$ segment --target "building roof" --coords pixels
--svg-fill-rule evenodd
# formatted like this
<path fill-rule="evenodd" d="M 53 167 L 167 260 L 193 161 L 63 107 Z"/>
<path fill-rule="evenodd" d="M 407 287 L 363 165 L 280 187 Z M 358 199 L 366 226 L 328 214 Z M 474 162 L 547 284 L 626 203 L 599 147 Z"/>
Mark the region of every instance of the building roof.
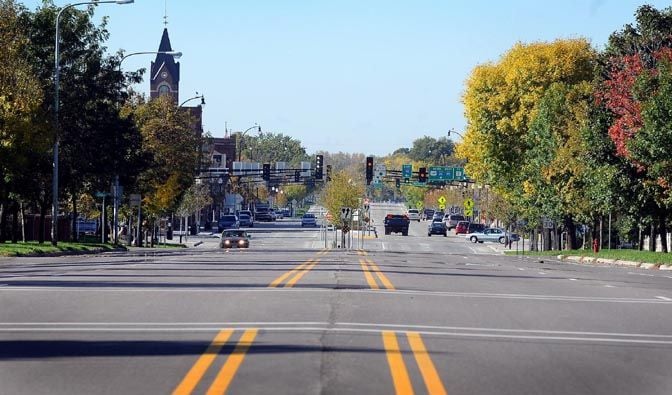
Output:
<path fill-rule="evenodd" d="M 180 66 L 179 62 L 176 62 L 173 55 L 158 53 L 155 60 L 152 64 L 151 69 L 150 78 L 155 79 L 162 66 L 164 65 L 173 78 L 176 86 L 180 78 Z M 170 41 L 167 28 L 164 28 L 158 51 L 161 52 L 173 51 Z"/>

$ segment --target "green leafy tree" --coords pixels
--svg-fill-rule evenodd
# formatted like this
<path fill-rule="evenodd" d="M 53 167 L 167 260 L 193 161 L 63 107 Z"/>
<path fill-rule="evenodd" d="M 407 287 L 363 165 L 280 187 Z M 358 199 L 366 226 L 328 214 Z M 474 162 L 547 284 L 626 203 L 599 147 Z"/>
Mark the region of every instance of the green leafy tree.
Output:
<path fill-rule="evenodd" d="M 359 199 L 363 198 L 364 194 L 364 186 L 361 181 L 352 179 L 346 171 L 337 171 L 332 177 L 332 181 L 327 184 L 324 188 L 321 195 L 321 203 L 335 218 L 339 214 L 342 207 L 347 207 L 354 208 L 359 207 Z"/>
<path fill-rule="evenodd" d="M 292 167 L 297 167 L 301 161 L 305 161 L 309 159 L 304 148 L 299 140 L 283 134 L 267 133 L 262 132 L 255 136 L 245 136 L 244 141 L 243 155 L 246 159 L 261 163 L 287 162 Z"/>

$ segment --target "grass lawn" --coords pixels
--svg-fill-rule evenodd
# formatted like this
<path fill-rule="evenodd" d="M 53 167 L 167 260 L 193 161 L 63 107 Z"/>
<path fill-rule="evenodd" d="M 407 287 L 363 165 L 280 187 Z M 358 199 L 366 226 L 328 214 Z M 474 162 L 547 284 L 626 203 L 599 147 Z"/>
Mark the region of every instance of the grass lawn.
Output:
<path fill-rule="evenodd" d="M 47 240 L 42 245 L 37 242 L 29 242 L 23 243 L 21 242 L 14 244 L 10 242 L 0 243 L 0 256 L 19 256 L 31 254 L 32 255 L 57 252 L 72 251 L 88 251 L 100 249 L 111 250 L 115 247 L 109 244 L 91 243 L 81 243 L 59 242 L 57 247 L 52 246 Z"/>
<path fill-rule="evenodd" d="M 572 255 L 575 256 L 588 256 L 601 258 L 640 262 L 672 265 L 672 253 L 667 253 L 644 251 L 625 249 L 618 249 L 606 250 L 601 250 L 598 254 L 594 254 L 591 250 L 573 250 L 533 252 L 531 251 L 525 251 L 525 255 L 542 256 Z M 506 254 L 510 255 L 515 254 L 515 251 L 506 251 Z"/>

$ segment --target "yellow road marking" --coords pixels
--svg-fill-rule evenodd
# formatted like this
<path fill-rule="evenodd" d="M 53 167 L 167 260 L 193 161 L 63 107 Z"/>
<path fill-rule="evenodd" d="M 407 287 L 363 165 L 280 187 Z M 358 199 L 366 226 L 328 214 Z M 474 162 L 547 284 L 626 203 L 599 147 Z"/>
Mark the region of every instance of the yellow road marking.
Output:
<path fill-rule="evenodd" d="M 447 392 L 427 351 L 419 333 L 415 332 L 408 332 L 407 336 L 416 361 L 420 369 L 421 374 L 423 378 L 429 394 L 447 395 Z"/>
<path fill-rule="evenodd" d="M 234 331 L 230 329 L 221 330 L 203 354 L 199 358 L 173 392 L 174 395 L 191 394 L 226 342 Z"/>
<path fill-rule="evenodd" d="M 248 350 L 257 334 L 258 329 L 247 329 L 244 333 L 233 351 L 229 356 L 210 387 L 207 392 L 208 395 L 221 394 L 225 393 L 239 367 L 242 363 Z"/>
<path fill-rule="evenodd" d="M 317 259 L 311 264 L 305 267 L 297 273 L 296 274 L 292 279 L 285 284 L 285 287 L 291 287 L 297 282 L 308 272 L 313 269 L 313 267 L 317 265 L 320 261 L 321 260 Z"/>
<path fill-rule="evenodd" d="M 393 331 L 383 331 L 382 333 L 383 341 L 390 370 L 396 394 L 401 395 L 414 394 L 408 373 L 400 351 L 396 335 Z"/>
<path fill-rule="evenodd" d="M 278 277 L 269 284 L 269 287 L 276 287 L 283 282 L 288 278 L 294 274 L 296 279 L 297 273 L 300 273 L 309 266 L 311 270 L 314 265 L 313 262 L 320 262 L 314 258 L 311 258 L 293 269 L 285 273 Z M 329 251 L 329 249 L 324 249 L 317 253 L 317 256 L 322 256 L 326 255 Z M 296 280 L 292 285 L 304 275 L 302 273 Z"/>
<path fill-rule="evenodd" d="M 313 262 L 313 259 L 309 259 L 309 260 L 301 264 L 295 268 L 285 273 L 274 280 L 269 286 L 270 287 L 275 287 L 287 279 L 287 278 L 301 270 L 308 265 Z"/>
<path fill-rule="evenodd" d="M 381 282 L 385 287 L 386 288 L 390 290 L 395 290 L 395 288 L 391 282 L 389 280 L 382 272 L 376 264 L 371 260 L 367 258 L 367 260 L 370 266 L 376 274 L 380 280 Z"/>
<path fill-rule="evenodd" d="M 366 280 L 371 289 L 380 289 L 369 269 L 365 260 L 366 259 L 360 259 L 360 264 L 363 270 L 365 277 Z"/>

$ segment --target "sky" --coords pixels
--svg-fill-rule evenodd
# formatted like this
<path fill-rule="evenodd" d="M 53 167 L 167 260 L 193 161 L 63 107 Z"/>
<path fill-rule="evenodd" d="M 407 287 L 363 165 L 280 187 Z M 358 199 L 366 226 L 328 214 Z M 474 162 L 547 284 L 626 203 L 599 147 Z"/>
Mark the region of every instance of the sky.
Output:
<path fill-rule="evenodd" d="M 132 5 L 105 4 L 99 6 L 95 17 L 109 16 L 108 27 L 111 36 L 107 43 L 109 52 L 157 51 L 166 13 L 172 49 L 183 52 L 181 66 L 180 101 L 202 93 L 206 102 L 203 114 L 204 129 L 217 137 L 259 124 L 264 132 L 283 133 L 301 141 L 310 154 L 320 150 L 384 155 L 402 147 L 410 147 L 415 139 L 423 136 L 442 137 L 451 129 L 462 131 L 466 125 L 461 100 L 465 82 L 474 66 L 497 59 L 517 42 L 550 41 L 559 38 L 585 37 L 598 49 L 602 49 L 611 33 L 634 21 L 634 11 L 645 2 L 626 0 L 568 0 L 562 1 L 510 0 L 504 1 L 482 0 L 461 1 L 453 0 L 340 0 L 336 1 L 260 0 L 238 1 L 200 0 L 136 0 Z M 134 56 L 124 61 L 124 70 L 148 69 L 154 56 Z M 149 81 L 145 73 L 145 82 L 133 88 L 149 94 Z M 669 1 L 647 1 L 660 9 L 670 6 Z M 35 8 L 41 0 L 23 0 L 26 7 Z M 53 0 L 59 7 L 71 3 Z"/>

